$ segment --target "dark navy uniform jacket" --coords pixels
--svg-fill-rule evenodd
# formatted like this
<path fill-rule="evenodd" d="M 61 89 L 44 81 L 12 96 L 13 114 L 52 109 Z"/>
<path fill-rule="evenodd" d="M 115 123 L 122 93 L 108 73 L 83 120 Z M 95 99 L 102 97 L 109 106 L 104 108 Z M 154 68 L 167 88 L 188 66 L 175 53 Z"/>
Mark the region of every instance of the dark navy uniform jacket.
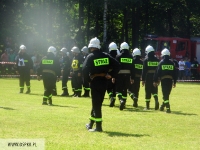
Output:
<path fill-rule="evenodd" d="M 116 78 L 119 71 L 120 64 L 112 57 L 108 54 L 100 51 L 101 50 L 94 50 L 93 52 L 88 55 L 83 64 L 83 69 L 82 67 L 83 72 L 86 82 L 90 82 L 91 81 L 90 76 L 95 74 L 99 74 L 103 73 L 107 74 L 109 72 L 109 76 L 110 75 L 113 77 L 111 78 Z M 109 69 L 113 69 L 112 70 L 110 73 L 109 70 Z"/>

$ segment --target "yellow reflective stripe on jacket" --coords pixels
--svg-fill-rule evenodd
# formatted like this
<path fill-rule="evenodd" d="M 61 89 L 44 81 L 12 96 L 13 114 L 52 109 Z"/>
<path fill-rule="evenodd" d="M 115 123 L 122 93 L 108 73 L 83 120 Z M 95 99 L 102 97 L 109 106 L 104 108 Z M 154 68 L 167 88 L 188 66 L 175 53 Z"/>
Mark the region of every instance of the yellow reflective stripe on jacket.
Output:
<path fill-rule="evenodd" d="M 107 65 L 109 64 L 109 59 L 107 58 L 99 58 L 101 59 L 96 59 L 92 60 L 94 61 L 94 66 L 98 66 Z"/>
<path fill-rule="evenodd" d="M 42 64 L 49 65 L 49 64 L 52 65 L 53 64 L 53 60 L 51 60 L 43 59 L 42 62 Z"/>
<path fill-rule="evenodd" d="M 150 66 L 158 66 L 158 62 L 153 62 L 149 61 L 147 65 Z"/>
<path fill-rule="evenodd" d="M 162 70 L 174 70 L 174 66 L 172 65 L 162 65 Z"/>
<path fill-rule="evenodd" d="M 120 62 L 125 63 L 132 63 L 132 59 L 130 58 L 122 58 L 121 57 Z"/>
<path fill-rule="evenodd" d="M 141 64 L 135 64 L 135 68 L 138 69 L 143 69 L 143 65 Z"/>

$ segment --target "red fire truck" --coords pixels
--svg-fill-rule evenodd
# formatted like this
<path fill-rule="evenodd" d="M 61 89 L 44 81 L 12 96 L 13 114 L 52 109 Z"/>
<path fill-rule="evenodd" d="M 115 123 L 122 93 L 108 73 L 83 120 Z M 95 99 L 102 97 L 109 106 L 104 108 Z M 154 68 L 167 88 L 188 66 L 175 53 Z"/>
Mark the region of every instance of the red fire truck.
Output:
<path fill-rule="evenodd" d="M 178 62 L 181 58 L 185 58 L 186 57 L 191 59 L 192 61 L 194 57 L 197 57 L 198 62 L 200 62 L 200 38 L 194 38 L 196 37 L 189 39 L 185 38 L 173 37 L 159 37 L 155 35 L 146 35 L 148 36 L 145 36 L 142 46 L 143 44 L 143 48 L 144 50 L 146 46 L 150 45 L 154 47 L 157 57 L 160 57 L 161 52 L 164 48 L 168 48 L 170 51 L 172 59 L 173 58 L 177 60 Z"/>

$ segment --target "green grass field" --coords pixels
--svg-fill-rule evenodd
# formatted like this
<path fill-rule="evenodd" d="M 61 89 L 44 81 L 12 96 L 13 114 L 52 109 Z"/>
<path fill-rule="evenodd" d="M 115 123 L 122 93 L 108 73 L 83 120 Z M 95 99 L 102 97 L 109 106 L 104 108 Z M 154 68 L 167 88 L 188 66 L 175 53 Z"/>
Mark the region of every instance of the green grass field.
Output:
<path fill-rule="evenodd" d="M 173 89 L 170 98 L 171 107 L 172 113 L 170 114 L 154 110 L 154 102 L 152 98 L 151 103 L 151 111 L 144 111 L 145 104 L 144 95 L 144 88 L 141 86 L 139 101 L 139 106 L 137 109 L 132 107 L 132 100 L 128 97 L 126 108 L 122 111 L 119 110 L 119 101 L 116 101 L 116 106 L 112 108 L 109 107 L 108 95 L 106 94 L 102 109 L 103 113 L 103 128 L 104 132 L 100 133 L 94 133 L 88 132 L 85 128 L 85 124 L 88 123 L 91 109 L 91 98 L 77 98 L 54 96 L 53 101 L 54 106 L 42 106 L 43 86 L 43 81 L 31 80 L 31 94 L 18 94 L 19 90 L 18 85 L 18 79 L 4 79 L 0 78 L 0 139 L 45 139 L 45 149 L 48 150 L 194 150 L 200 149 L 200 110 L 199 87 L 200 83 L 177 83 L 177 87 Z M 59 96 L 62 92 L 61 87 L 61 82 L 57 82 L 57 87 Z M 160 86 L 159 87 L 159 101 L 162 102 L 162 96 Z M 70 95 L 72 93 L 71 88 L 69 88 Z M 70 81 L 68 82 L 68 87 L 70 87 Z"/>

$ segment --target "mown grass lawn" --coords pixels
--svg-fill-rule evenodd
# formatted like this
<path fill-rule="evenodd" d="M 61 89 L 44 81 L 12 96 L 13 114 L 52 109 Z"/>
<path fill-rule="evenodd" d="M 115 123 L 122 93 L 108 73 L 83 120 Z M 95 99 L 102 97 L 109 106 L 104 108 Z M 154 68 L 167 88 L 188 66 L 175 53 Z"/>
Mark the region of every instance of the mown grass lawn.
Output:
<path fill-rule="evenodd" d="M 177 83 L 177 87 L 173 89 L 170 99 L 172 113 L 170 114 L 154 110 L 154 102 L 152 98 L 151 103 L 151 111 L 144 111 L 145 104 L 144 97 L 144 88 L 141 86 L 139 101 L 139 106 L 137 109 L 132 107 L 132 100 L 128 97 L 126 108 L 122 111 L 118 110 L 119 102 L 116 100 L 116 106 L 112 108 L 109 107 L 108 95 L 106 94 L 102 109 L 103 113 L 103 128 L 104 132 L 100 133 L 90 133 L 85 129 L 85 125 L 89 120 L 91 105 L 91 98 L 77 98 L 54 96 L 53 101 L 54 106 L 42 106 L 43 85 L 42 81 L 31 80 L 31 94 L 18 94 L 19 90 L 18 85 L 18 79 L 6 79 L 0 78 L 0 139 L 45 139 L 45 149 L 50 150 L 148 150 L 195 150 L 200 149 L 200 100 L 199 96 L 200 90 L 200 83 Z M 61 87 L 61 82 L 57 82 L 57 87 L 59 96 L 62 92 Z M 162 102 L 162 94 L 159 86 L 159 101 Z M 70 95 L 72 93 L 71 88 L 69 88 Z M 70 87 L 70 81 L 67 86 Z"/>

